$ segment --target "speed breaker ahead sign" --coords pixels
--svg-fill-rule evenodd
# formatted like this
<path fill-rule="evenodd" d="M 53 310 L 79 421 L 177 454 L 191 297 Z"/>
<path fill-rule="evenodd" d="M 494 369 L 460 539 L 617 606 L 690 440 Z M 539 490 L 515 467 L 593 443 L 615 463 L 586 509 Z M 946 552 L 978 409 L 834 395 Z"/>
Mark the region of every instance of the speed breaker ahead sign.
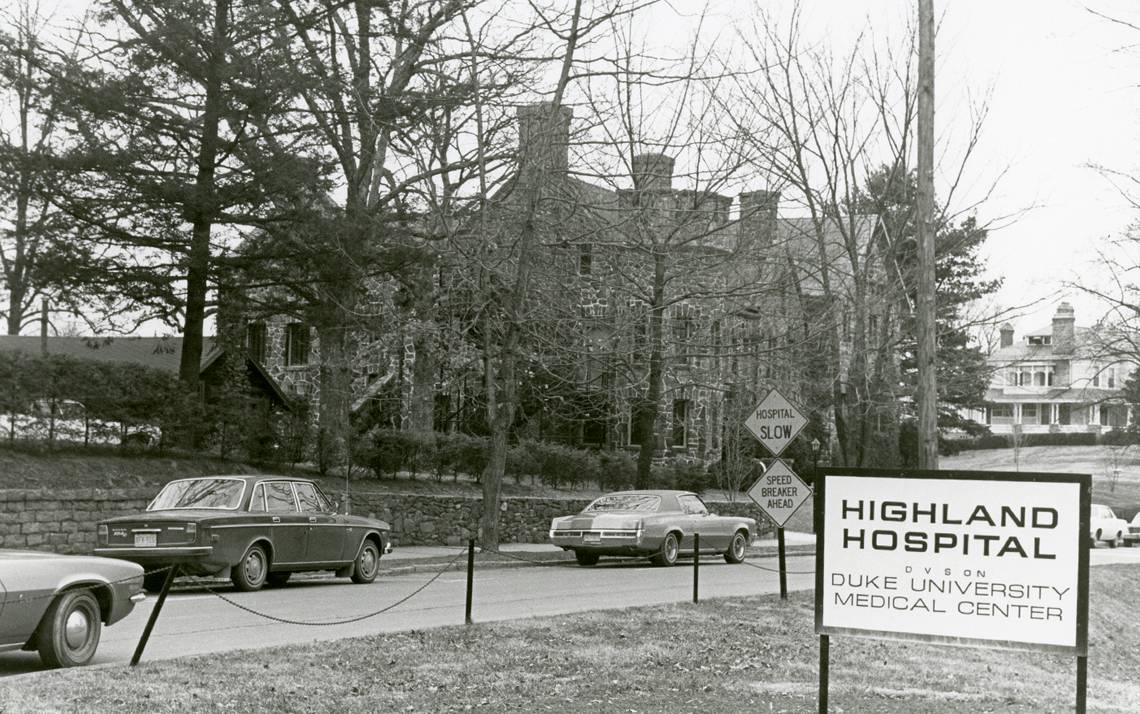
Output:
<path fill-rule="evenodd" d="M 811 488 L 780 459 L 776 459 L 749 490 L 747 495 L 782 529 L 788 520 L 812 493 Z"/>

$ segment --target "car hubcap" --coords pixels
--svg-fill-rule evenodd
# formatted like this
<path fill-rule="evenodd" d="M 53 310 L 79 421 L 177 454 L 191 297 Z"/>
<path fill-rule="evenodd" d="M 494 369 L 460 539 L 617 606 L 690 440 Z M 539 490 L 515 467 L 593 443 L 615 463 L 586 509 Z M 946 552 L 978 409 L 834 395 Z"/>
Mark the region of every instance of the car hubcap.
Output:
<path fill-rule="evenodd" d="M 678 545 L 674 539 L 670 539 L 667 545 L 666 550 L 666 556 L 669 560 L 673 560 L 676 557 Z"/>
<path fill-rule="evenodd" d="M 364 574 L 370 576 L 376 567 L 377 562 L 376 553 L 374 549 L 370 547 L 366 547 L 362 553 L 361 558 L 361 569 Z"/>
<path fill-rule="evenodd" d="M 734 555 L 739 558 L 739 557 L 743 556 L 744 550 L 744 543 L 743 539 L 738 536 L 734 542 Z"/>
<path fill-rule="evenodd" d="M 256 551 L 249 553 L 246 563 L 246 571 L 249 579 L 254 582 L 258 581 L 262 578 L 264 570 L 264 565 L 260 553 Z"/>
<path fill-rule="evenodd" d="M 72 649 L 79 649 L 84 645 L 88 637 L 90 626 L 90 622 L 87 613 L 81 610 L 75 610 L 68 615 L 65 626 L 65 637 L 68 647 Z"/>

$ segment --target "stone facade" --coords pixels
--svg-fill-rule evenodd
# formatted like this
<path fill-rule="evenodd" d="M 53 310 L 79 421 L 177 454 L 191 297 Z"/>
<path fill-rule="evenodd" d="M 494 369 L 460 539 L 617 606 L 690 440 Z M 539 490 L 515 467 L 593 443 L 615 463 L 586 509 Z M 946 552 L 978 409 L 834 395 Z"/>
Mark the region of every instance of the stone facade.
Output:
<path fill-rule="evenodd" d="M 41 550 L 73 554 L 90 554 L 95 546 L 95 525 L 99 520 L 143 510 L 154 494 L 149 490 L 121 490 L 84 489 L 72 491 L 0 490 L 0 535 L 4 548 Z M 349 507 L 353 514 L 376 517 L 389 522 L 393 528 L 393 541 L 397 546 L 424 545 L 464 545 L 468 538 L 475 537 L 482 499 L 473 497 L 355 492 L 350 494 Z M 503 499 L 501 538 L 503 542 L 542 542 L 546 540 L 551 519 L 576 512 L 588 503 L 588 499 L 515 497 Z M 759 508 L 750 502 L 708 502 L 711 511 L 721 515 L 737 514 L 762 519 Z"/>

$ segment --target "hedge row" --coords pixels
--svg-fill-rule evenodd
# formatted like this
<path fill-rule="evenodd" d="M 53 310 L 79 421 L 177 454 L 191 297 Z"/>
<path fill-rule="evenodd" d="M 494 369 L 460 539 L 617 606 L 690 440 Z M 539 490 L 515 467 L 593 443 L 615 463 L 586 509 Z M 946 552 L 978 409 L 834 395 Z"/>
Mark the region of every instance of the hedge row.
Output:
<path fill-rule="evenodd" d="M 358 441 L 354 451 L 354 459 L 357 464 L 369 469 L 379 478 L 406 471 L 414 478 L 419 474 L 428 474 L 438 480 L 463 474 L 479 479 L 487 464 L 490 445 L 489 439 L 457 433 L 414 432 L 377 428 Z M 603 490 L 615 490 L 634 487 L 636 473 L 636 456 L 627 452 L 603 452 L 569 447 L 561 444 L 524 440 L 510 447 L 507 458 L 506 475 L 518 482 L 528 479 L 555 488 L 570 489 L 592 484 Z M 651 487 L 700 491 L 712 486 L 714 478 L 703 464 L 686 459 L 673 459 L 655 465 L 651 472 Z"/>
<path fill-rule="evenodd" d="M 1113 430 L 1102 434 L 1091 432 L 1057 432 L 1034 434 L 1023 434 L 1020 438 L 1020 446 L 1088 446 L 1100 444 L 1117 445 L 1140 444 L 1140 434 L 1119 430 Z M 972 439 L 944 439 L 940 441 L 940 453 L 944 455 L 953 455 L 962 451 L 975 450 L 1013 448 L 1012 435 L 992 434 Z"/>

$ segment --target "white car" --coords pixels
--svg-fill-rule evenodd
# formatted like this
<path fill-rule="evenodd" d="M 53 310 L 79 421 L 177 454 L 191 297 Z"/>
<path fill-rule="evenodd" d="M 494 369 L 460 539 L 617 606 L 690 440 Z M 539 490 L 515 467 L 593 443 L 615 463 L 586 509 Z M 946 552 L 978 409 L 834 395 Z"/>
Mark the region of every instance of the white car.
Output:
<path fill-rule="evenodd" d="M 1089 530 L 1093 547 L 1098 542 L 1106 542 L 1112 548 L 1124 540 L 1124 534 L 1129 532 L 1129 523 L 1117 517 L 1110 507 L 1092 503 L 1090 513 Z"/>
<path fill-rule="evenodd" d="M 1135 543 L 1140 543 L 1140 511 L 1138 511 L 1131 521 L 1127 530 L 1124 535 L 1124 541 L 1125 545 L 1130 547 Z"/>

